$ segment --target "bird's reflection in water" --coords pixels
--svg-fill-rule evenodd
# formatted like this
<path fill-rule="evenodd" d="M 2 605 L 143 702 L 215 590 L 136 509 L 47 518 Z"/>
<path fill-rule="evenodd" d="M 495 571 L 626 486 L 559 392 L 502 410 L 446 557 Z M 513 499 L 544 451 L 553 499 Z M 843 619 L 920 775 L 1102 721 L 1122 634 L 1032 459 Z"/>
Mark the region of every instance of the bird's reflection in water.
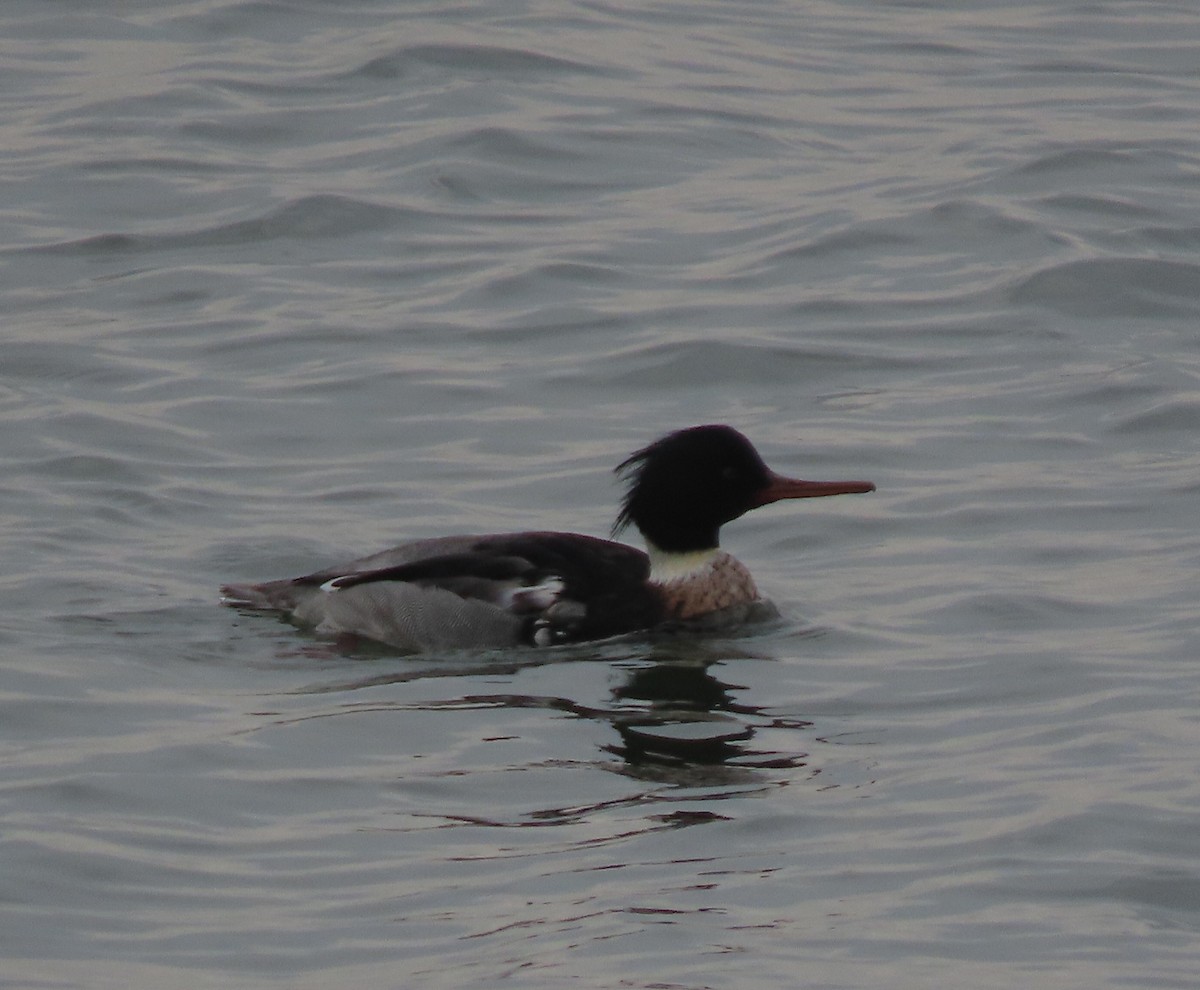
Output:
<path fill-rule="evenodd" d="M 737 702 L 735 693 L 745 688 L 719 679 L 720 660 L 736 659 L 726 651 L 718 658 L 711 650 L 690 648 L 674 650 L 660 646 L 640 662 L 626 666 L 626 680 L 611 689 L 615 704 L 608 717 L 620 737 L 620 743 L 605 747 L 634 767 L 671 766 L 804 767 L 806 753 L 787 754 L 753 748 L 751 744 L 762 728 L 807 728 L 812 724 L 792 719 L 785 724 L 756 706 Z"/>
<path fill-rule="evenodd" d="M 334 714 L 393 707 L 397 709 L 534 708 L 553 710 L 611 725 L 619 738 L 602 746 L 603 751 L 621 758 L 626 772 L 638 777 L 716 780 L 712 772 L 721 766 L 731 769 L 800 768 L 807 766 L 808 753 L 767 748 L 761 740 L 764 732 L 778 742 L 811 728 L 812 722 L 772 714 L 770 709 L 737 700 L 746 687 L 721 680 L 724 665 L 745 660 L 769 662 L 772 657 L 747 650 L 753 637 L 708 638 L 681 634 L 558 650 L 502 651 L 489 658 L 413 658 L 382 672 L 370 660 L 385 659 L 378 652 L 358 651 L 350 655 L 368 662 L 361 674 L 308 685 L 295 694 L 346 694 L 433 678 L 449 680 L 483 674 L 515 677 L 527 669 L 562 663 L 604 663 L 620 673 L 607 703 L 589 704 L 576 698 L 552 695 L 496 692 L 469 692 L 439 700 L 424 699 L 420 702 L 345 701 Z M 334 660 L 340 651 L 330 650 L 325 659 Z"/>

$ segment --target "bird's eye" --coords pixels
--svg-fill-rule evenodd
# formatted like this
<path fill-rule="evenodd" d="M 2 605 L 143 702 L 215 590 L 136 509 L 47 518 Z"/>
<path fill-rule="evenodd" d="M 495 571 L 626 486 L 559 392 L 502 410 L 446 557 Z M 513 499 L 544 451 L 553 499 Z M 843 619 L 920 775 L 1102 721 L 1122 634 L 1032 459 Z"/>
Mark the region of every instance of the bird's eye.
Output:
<path fill-rule="evenodd" d="M 723 481 L 730 482 L 736 480 L 738 473 L 736 469 L 732 466 L 727 466 L 721 470 L 720 476 Z"/>

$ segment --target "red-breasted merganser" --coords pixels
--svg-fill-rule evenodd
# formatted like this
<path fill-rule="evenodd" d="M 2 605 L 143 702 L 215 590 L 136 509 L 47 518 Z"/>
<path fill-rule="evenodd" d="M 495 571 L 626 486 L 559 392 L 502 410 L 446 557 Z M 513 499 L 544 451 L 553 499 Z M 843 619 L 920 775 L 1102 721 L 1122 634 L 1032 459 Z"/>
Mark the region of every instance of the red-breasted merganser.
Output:
<path fill-rule="evenodd" d="M 869 481 L 803 481 L 774 474 L 744 435 L 725 425 L 707 425 L 676 431 L 633 453 L 615 471 L 629 484 L 613 529 L 614 537 L 632 523 L 646 540 L 647 553 L 617 542 L 577 534 L 544 532 L 445 537 L 415 541 L 346 564 L 293 579 L 222 587 L 226 604 L 281 612 L 327 636 L 357 635 L 408 651 L 554 644 L 597 639 L 705 617 L 762 600 L 747 567 L 719 548 L 719 527 L 750 510 L 780 500 L 874 491 Z"/>

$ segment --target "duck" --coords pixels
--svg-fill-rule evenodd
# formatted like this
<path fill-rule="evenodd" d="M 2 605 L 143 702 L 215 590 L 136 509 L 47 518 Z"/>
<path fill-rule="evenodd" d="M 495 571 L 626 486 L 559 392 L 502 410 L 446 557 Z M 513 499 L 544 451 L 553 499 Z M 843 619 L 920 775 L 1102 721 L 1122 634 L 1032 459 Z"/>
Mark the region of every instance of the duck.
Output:
<path fill-rule="evenodd" d="M 538 531 L 418 539 L 375 554 L 295 578 L 222 586 L 222 602 L 242 610 L 274 612 L 327 638 L 370 640 L 406 653 L 560 645 L 646 632 L 661 627 L 707 622 L 720 625 L 721 616 L 744 617 L 749 607 L 764 601 L 747 567 L 720 547 L 720 527 L 754 509 L 779 501 L 875 491 L 870 481 L 808 481 L 775 474 L 745 435 L 725 424 L 709 424 L 673 431 L 632 453 L 614 469 L 626 486 L 609 539 L 574 533 Z M 645 551 L 616 540 L 630 525 L 641 533 Z"/>

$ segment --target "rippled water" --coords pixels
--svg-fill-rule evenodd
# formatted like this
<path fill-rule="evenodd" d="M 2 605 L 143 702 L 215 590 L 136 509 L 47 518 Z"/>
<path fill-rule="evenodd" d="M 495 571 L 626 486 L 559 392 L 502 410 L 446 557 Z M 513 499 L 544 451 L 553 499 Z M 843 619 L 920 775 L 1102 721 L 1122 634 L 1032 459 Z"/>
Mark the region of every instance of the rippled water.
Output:
<path fill-rule="evenodd" d="M 1189 3 L 391 3 L 176 2 L 49 5 L 18 0 L 0 9 L 3 221 L 0 394 L 5 611 L 1 714 L 4 987 L 930 987 L 1186 987 L 1200 968 L 1200 672 L 1196 668 L 1200 387 L 1200 14 Z M 412 658 L 342 651 L 280 622 L 217 607 L 220 581 L 284 576 L 415 536 L 541 527 L 605 534 L 617 501 L 611 466 L 661 431 L 702 421 L 736 424 L 786 473 L 873 478 L 876 495 L 762 509 L 724 534 L 780 606 L 780 619 L 725 638 L 639 640 L 557 650 Z"/>

